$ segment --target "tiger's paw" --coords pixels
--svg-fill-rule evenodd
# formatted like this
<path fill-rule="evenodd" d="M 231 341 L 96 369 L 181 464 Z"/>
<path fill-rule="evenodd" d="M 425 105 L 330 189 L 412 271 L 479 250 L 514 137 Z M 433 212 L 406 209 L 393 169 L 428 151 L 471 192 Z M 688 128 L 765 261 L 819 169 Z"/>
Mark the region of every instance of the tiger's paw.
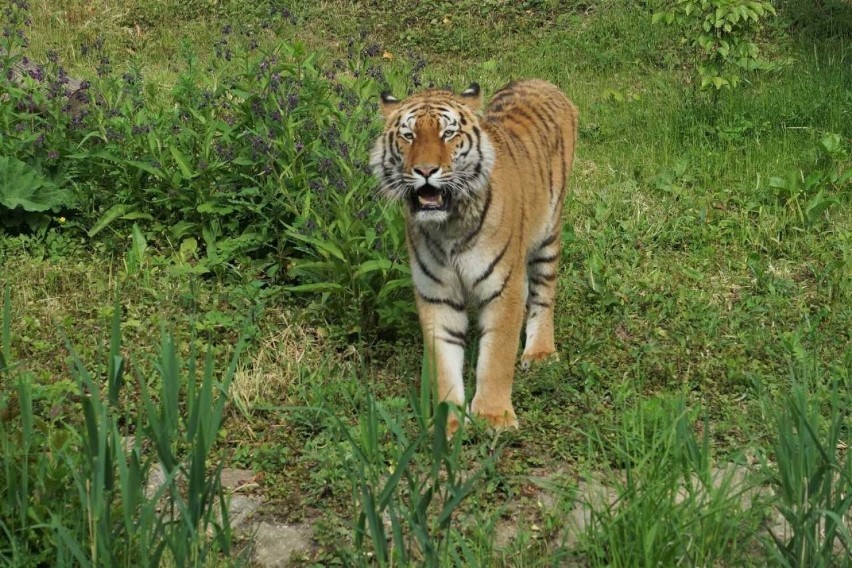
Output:
<path fill-rule="evenodd" d="M 542 350 L 540 351 L 535 351 L 530 353 L 524 352 L 521 358 L 521 369 L 525 371 L 530 369 L 534 365 L 545 362 L 559 362 L 559 356 L 558 352 L 551 350 Z"/>
<path fill-rule="evenodd" d="M 456 431 L 458 431 L 462 424 L 462 422 L 457 415 L 452 414 L 447 418 L 446 431 L 446 435 L 447 439 L 452 438 Z"/>
<path fill-rule="evenodd" d="M 508 407 L 485 407 L 481 404 L 477 404 L 477 400 L 475 398 L 471 405 L 471 411 L 474 416 L 485 421 L 490 428 L 498 431 L 510 429 L 517 429 L 519 424 L 515 413 L 510 404 Z"/>
<path fill-rule="evenodd" d="M 513 411 L 508 410 L 497 413 L 477 413 L 476 417 L 484 420 L 490 429 L 497 431 L 501 431 L 519 428 L 519 423 L 517 418 Z"/>

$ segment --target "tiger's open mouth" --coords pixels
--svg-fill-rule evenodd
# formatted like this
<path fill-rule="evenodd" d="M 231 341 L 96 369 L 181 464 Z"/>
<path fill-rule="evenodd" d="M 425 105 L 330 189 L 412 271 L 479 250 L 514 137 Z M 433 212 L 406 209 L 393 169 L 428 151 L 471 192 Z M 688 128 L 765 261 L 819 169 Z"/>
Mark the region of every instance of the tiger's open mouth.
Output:
<path fill-rule="evenodd" d="M 424 185 L 416 190 L 412 195 L 412 207 L 415 212 L 428 211 L 447 211 L 450 201 L 450 194 L 443 189 L 434 187 L 430 185 Z"/>

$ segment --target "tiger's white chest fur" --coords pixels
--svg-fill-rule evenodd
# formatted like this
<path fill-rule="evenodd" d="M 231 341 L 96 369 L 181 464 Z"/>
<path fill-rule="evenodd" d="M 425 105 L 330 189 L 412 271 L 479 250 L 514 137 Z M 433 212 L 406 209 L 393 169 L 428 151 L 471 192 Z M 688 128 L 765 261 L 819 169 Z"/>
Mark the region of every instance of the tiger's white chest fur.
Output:
<path fill-rule="evenodd" d="M 501 293 L 511 273 L 516 267 L 509 263 L 500 263 L 503 256 L 511 252 L 509 248 L 518 245 L 514 238 L 500 244 L 497 255 L 484 253 L 477 241 L 492 238 L 490 227 L 474 227 L 457 235 L 442 234 L 440 230 L 416 225 L 409 230 L 412 276 L 417 292 L 423 297 L 435 300 L 446 300 L 456 306 L 480 307 Z"/>

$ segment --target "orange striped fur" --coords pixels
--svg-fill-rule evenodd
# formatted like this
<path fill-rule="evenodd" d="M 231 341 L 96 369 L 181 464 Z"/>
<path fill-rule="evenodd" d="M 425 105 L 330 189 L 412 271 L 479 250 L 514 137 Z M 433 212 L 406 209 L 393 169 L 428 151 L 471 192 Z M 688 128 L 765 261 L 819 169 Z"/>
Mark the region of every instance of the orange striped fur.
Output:
<path fill-rule="evenodd" d="M 401 101 L 383 93 L 381 106 L 387 125 L 373 148 L 370 162 L 383 194 L 403 202 L 415 295 L 427 354 L 435 364 L 439 399 L 464 405 L 463 366 L 471 313 L 475 315 L 479 331 L 479 356 L 476 366 L 476 390 L 470 404 L 471 412 L 485 418 L 494 428 L 515 427 L 518 423 L 511 399 L 515 363 L 525 320 L 526 339 L 522 357 L 523 365 L 555 354 L 553 318 L 562 223 L 562 210 L 577 137 L 578 112 L 573 104 L 552 84 L 537 79 L 514 82 L 497 91 L 481 113 L 481 94 L 476 83 L 460 94 L 439 90 L 424 91 Z"/>

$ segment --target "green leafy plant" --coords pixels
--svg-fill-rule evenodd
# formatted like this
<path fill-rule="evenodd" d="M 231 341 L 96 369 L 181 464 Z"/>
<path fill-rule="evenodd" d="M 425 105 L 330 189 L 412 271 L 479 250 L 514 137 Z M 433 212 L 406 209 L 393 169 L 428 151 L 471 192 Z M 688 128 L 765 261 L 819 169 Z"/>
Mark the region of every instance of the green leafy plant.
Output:
<path fill-rule="evenodd" d="M 42 417 L 33 399 L 37 386 L 33 374 L 22 372 L 4 385 L 16 385 L 13 391 L 0 387 L 0 529 L 0 562 L 16 566 L 161 566 L 164 562 L 180 566 L 205 566 L 220 555 L 230 555 L 231 536 L 218 468 L 208 470 L 208 461 L 221 424 L 227 390 L 236 367 L 237 350 L 228 371 L 218 381 L 209 350 L 202 371 L 197 370 L 193 348 L 185 365 L 180 361 L 173 338 L 164 334 L 160 354 L 158 392 L 151 393 L 146 376 L 133 386 L 142 392 L 142 403 L 131 410 L 122 404 L 127 364 L 121 345 L 121 311 L 115 304 L 105 385 L 82 361 L 74 349 L 69 346 L 83 421 L 66 420 L 51 422 Z M 4 361 L 11 359 L 7 347 L 10 312 L 8 294 L 4 310 Z M 148 487 L 155 469 L 161 472 L 162 482 Z"/>
<path fill-rule="evenodd" d="M 735 88 L 741 81 L 743 71 L 764 70 L 772 68 L 770 63 L 760 58 L 759 48 L 752 39 L 764 19 L 777 13 L 769 0 L 665 0 L 661 10 L 653 13 L 652 22 L 682 27 L 687 43 L 697 51 L 695 63 L 701 89 L 716 89 Z"/>
<path fill-rule="evenodd" d="M 495 450 L 470 472 L 463 465 L 463 434 L 460 430 L 447 439 L 448 413 L 455 412 L 445 401 L 433 408 L 434 386 L 429 365 L 424 364 L 419 393 L 412 392 L 409 401 L 415 420 L 415 433 L 407 432 L 404 424 L 370 395 L 356 430 L 344 429 L 353 451 L 354 459 L 348 472 L 352 481 L 354 497 L 358 507 L 358 517 L 354 524 L 354 542 L 356 555 L 351 561 L 353 565 L 367 566 L 376 563 L 380 566 L 407 565 L 429 566 L 470 565 L 465 559 L 466 547 L 454 526 L 454 515 L 501 453 Z M 365 553 L 368 548 L 373 552 L 372 562 Z"/>
<path fill-rule="evenodd" d="M 670 566 L 685 562 L 695 565 L 715 565 L 722 559 L 743 554 L 759 519 L 742 510 L 739 497 L 748 488 L 735 478 L 735 470 L 714 469 L 708 430 L 705 423 L 704 435 L 697 438 L 690 412 L 681 397 L 642 401 L 624 415 L 622 422 L 612 433 L 599 433 L 592 436 L 593 447 L 608 457 L 616 467 L 615 495 L 610 499 L 602 495 L 588 495 L 591 520 L 584 547 L 591 566 Z"/>
<path fill-rule="evenodd" d="M 773 176 L 769 180 L 769 187 L 775 192 L 777 199 L 792 211 L 798 228 L 813 229 L 821 226 L 826 222 L 828 209 L 841 203 L 841 197 L 852 184 L 852 166 L 847 161 L 848 151 L 841 137 L 833 133 L 828 133 L 821 137 L 817 147 L 818 156 L 810 170 L 790 172 L 786 177 Z"/>
<path fill-rule="evenodd" d="M 773 556 L 780 566 L 809 566 L 818 567 L 841 566 L 852 557 L 852 535 L 848 524 L 852 508 L 852 456 L 844 442 L 848 437 L 848 409 L 838 404 L 845 398 L 839 393 L 835 393 L 827 413 L 821 410 L 804 385 L 797 384 L 785 402 L 783 411 L 778 414 L 777 435 L 774 448 L 775 464 L 766 467 L 779 502 L 776 506 L 790 528 L 791 535 L 770 533 L 774 545 Z"/>
<path fill-rule="evenodd" d="M 329 215 L 312 211 L 310 199 L 305 200 L 303 212 L 300 212 L 301 227 L 289 226 L 286 232 L 302 255 L 290 265 L 288 273 L 302 283 L 286 288 L 293 293 L 314 293 L 318 295 L 314 305 L 323 313 L 334 313 L 348 323 L 339 328 L 343 334 L 372 335 L 379 329 L 397 327 L 414 317 L 413 305 L 406 292 L 410 287 L 410 272 L 407 262 L 399 257 L 399 252 L 404 250 L 404 231 L 401 218 L 393 208 L 380 208 L 377 213 L 370 214 L 369 207 L 356 211 L 362 188 L 352 188 L 328 198 L 334 212 Z"/>
<path fill-rule="evenodd" d="M 376 335 L 381 330 L 405 327 L 411 320 L 411 303 L 405 290 L 410 280 L 404 263 L 397 258 L 405 240 L 400 218 L 371 196 L 373 184 L 367 163 L 369 149 L 378 131 L 376 96 L 385 80 L 375 61 L 381 50 L 351 41 L 347 58 L 321 68 L 315 55 L 296 42 L 264 50 L 227 25 L 212 47 L 215 57 L 201 64 L 193 46 L 183 45 L 183 65 L 172 92 L 152 97 L 142 70 L 133 67 L 121 74 L 113 71 L 100 39 L 83 46 L 86 52 L 101 58 L 97 76 L 81 82 L 73 94 L 58 55 L 37 63 L 27 58 L 24 37 L 10 32 L 9 45 L 0 57 L 6 69 L 26 68 L 29 73 L 0 76 L 9 103 L 0 114 L 0 125 L 7 134 L 0 141 L 0 149 L 14 167 L 0 181 L 0 212 L 12 198 L 30 208 L 69 207 L 63 214 L 89 238 L 131 234 L 136 252 L 142 235 L 153 250 L 171 242 L 182 251 L 194 248 L 194 272 L 229 276 L 248 270 L 271 282 L 281 279 L 289 291 L 307 297 L 319 318 L 353 322 L 342 327 L 342 333 Z M 26 30 L 27 3 L 16 3 L 13 23 Z M 272 10 L 284 19 L 286 10 Z"/>
<path fill-rule="evenodd" d="M 56 185 L 35 168 L 13 157 L 5 156 L 0 156 L 0 222 L 8 226 L 13 226 L 21 223 L 36 224 L 38 216 L 33 214 L 57 209 L 61 206 L 67 204 L 68 197 L 66 193 L 60 191 Z"/>

